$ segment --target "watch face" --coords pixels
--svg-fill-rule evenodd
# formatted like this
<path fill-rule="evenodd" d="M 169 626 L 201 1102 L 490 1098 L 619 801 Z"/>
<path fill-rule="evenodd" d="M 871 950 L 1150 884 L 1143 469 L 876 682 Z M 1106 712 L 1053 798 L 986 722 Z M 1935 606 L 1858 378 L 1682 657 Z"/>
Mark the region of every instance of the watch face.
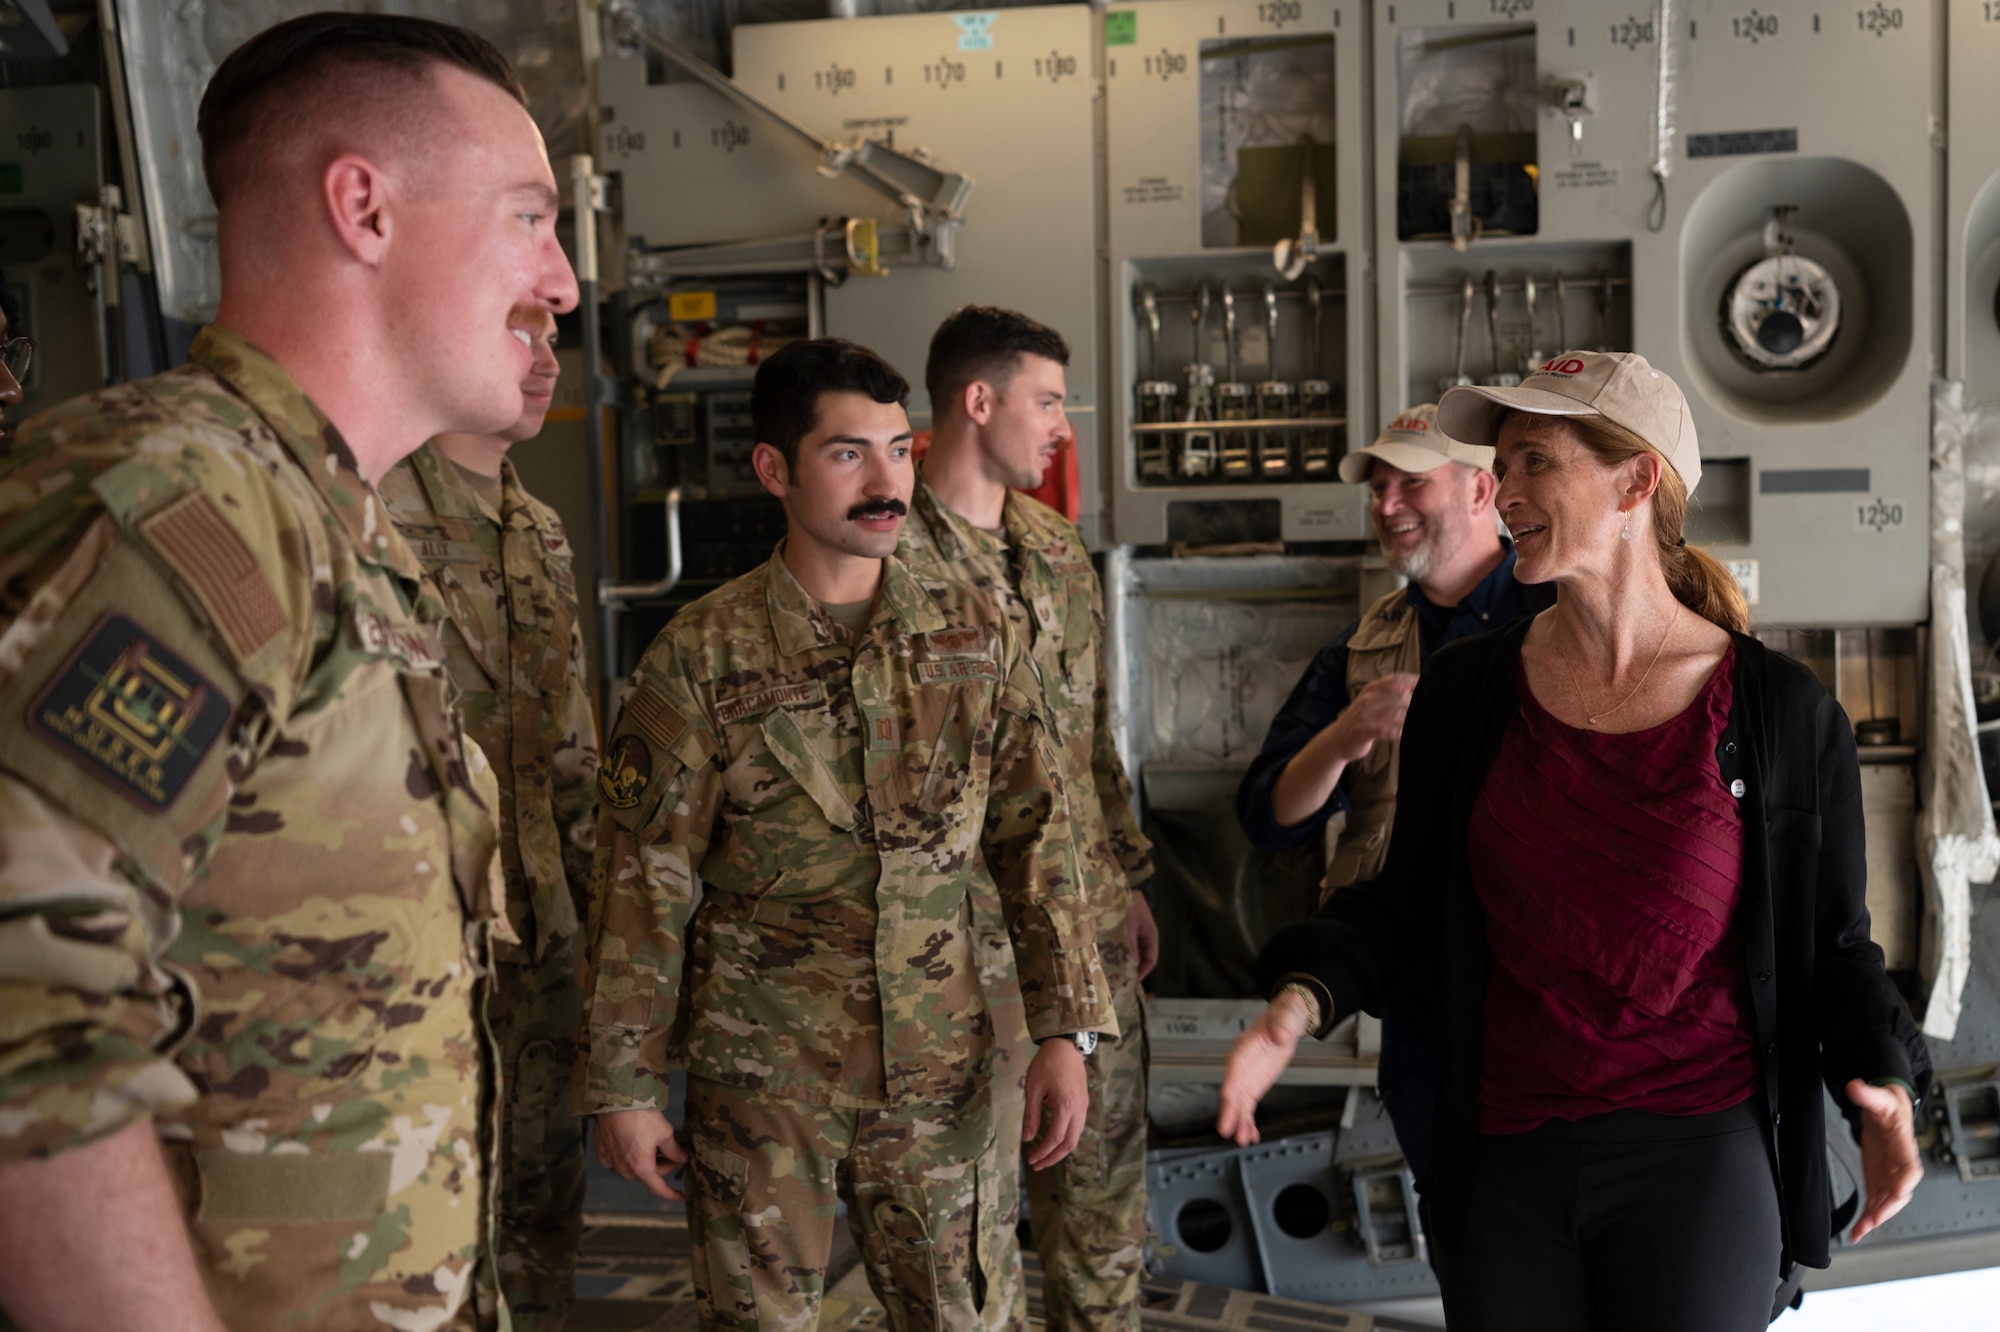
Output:
<path fill-rule="evenodd" d="M 1074 1039 L 1078 1049 L 1083 1055 L 1087 1056 L 1093 1053 L 1098 1044 L 1099 1038 L 1096 1032 L 1081 1032 L 1075 1034 Z"/>

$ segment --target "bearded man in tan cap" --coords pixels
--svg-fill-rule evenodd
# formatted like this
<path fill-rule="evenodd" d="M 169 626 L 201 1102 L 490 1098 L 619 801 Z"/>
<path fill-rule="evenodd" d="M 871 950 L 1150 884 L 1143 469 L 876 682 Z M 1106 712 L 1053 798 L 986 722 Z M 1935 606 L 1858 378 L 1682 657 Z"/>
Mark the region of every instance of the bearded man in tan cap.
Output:
<path fill-rule="evenodd" d="M 1515 582 L 1512 545 L 1500 535 L 1494 507 L 1493 449 L 1460 443 L 1438 429 L 1434 403 L 1404 410 L 1369 447 L 1341 458 L 1340 480 L 1371 486 L 1370 518 L 1390 568 L 1409 584 L 1379 599 L 1319 653 L 1273 722 L 1237 793 L 1238 818 L 1252 846 L 1281 851 L 1322 835 L 1335 815 L 1345 816 L 1330 857 L 1325 893 L 1375 877 L 1387 858 L 1396 808 L 1398 751 L 1405 713 L 1419 673 L 1439 647 L 1546 608 L 1553 592 Z M 1378 1086 L 1410 1166 L 1419 1175 L 1426 1162 L 1436 1076 L 1434 1055 L 1412 1034 L 1414 997 L 1425 990 L 1422 976 L 1411 976 L 1402 999 L 1385 1014 Z"/>

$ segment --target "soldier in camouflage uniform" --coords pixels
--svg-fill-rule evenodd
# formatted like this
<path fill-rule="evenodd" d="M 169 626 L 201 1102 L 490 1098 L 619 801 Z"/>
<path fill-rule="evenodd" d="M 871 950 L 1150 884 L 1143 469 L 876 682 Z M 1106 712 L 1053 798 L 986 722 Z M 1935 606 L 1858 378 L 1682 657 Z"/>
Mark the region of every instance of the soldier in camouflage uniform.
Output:
<path fill-rule="evenodd" d="M 996 880 L 1021 970 L 1027 1026 L 1040 1037 L 1115 1030 L 1077 875 L 1061 785 L 1032 668 L 1004 616 L 970 588 L 923 582 L 892 556 L 913 479 L 903 379 L 865 350 L 828 338 L 789 346 L 761 366 L 753 391 L 758 476 L 786 505 L 789 535 L 769 563 L 682 611 L 647 651 L 605 751 L 598 867 L 604 921 L 593 951 L 583 1092 L 607 1164 L 671 1197 L 660 1168 L 684 1163 L 702 1327 L 810 1332 L 817 1317 L 840 1196 L 873 1285 L 897 1332 L 1009 1326 L 1019 1303 L 1018 1253 L 994 1223 L 1007 1208 L 990 1169 L 989 1021 L 975 972 L 968 895 Z M 1053 1110 L 1033 1160 L 1051 1163 L 1072 1149 L 1086 1113 L 1082 1059 L 1067 1040 L 1050 1040 L 1029 1071 L 1030 1132 Z M 690 1069 L 685 1147 L 655 1108 L 664 1104 L 670 1061 Z M 690 919 L 696 874 L 705 894 Z"/>
<path fill-rule="evenodd" d="M 0 482 L 0 1070 L 0 1301 L 27 1326 L 200 1329 L 469 1329 L 480 1325 L 467 1291 L 485 1236 L 490 1058 L 474 1007 L 489 936 L 507 932 L 494 860 L 494 781 L 452 711 L 438 636 L 444 612 L 369 484 L 397 458 L 445 428 L 492 429 L 519 414 L 528 353 L 504 326 L 512 307 L 573 305 L 577 291 L 547 217 L 534 227 L 492 190 L 493 172 L 554 195 L 553 178 L 504 59 L 470 33 L 409 19 L 314 16 L 271 30 L 223 62 L 202 105 L 204 145 L 222 216 L 224 295 L 217 323 L 197 336 L 188 366 L 65 405 L 23 426 Z M 453 346 L 455 380 L 349 374 L 356 357 L 417 361 L 439 340 Z M 358 107 L 337 130 L 313 110 Z M 438 305 L 422 281 L 445 283 L 457 303 Z"/>
<path fill-rule="evenodd" d="M 450 615 L 443 650 L 468 730 L 492 763 L 499 780 L 500 848 L 507 888 L 507 916 L 520 942 L 496 942 L 487 1007 L 506 1090 L 497 1156 L 498 1280 L 518 1332 L 560 1328 L 572 1303 L 585 1183 L 582 1125 L 569 1094 L 582 1008 L 576 940 L 586 908 L 596 817 L 597 739 L 568 541 L 558 515 L 524 490 L 505 451 L 539 433 L 557 380 L 553 317 L 544 310 L 517 311 L 517 326 L 535 329 L 535 366 L 521 388 L 528 407 L 520 422 L 495 436 L 442 435 L 390 470 L 379 489 L 384 507 L 429 572 Z"/>
<path fill-rule="evenodd" d="M 1088 1058 L 1091 1113 L 1078 1149 L 1061 1165 L 1027 1173 L 1030 1221 L 1044 1276 L 1044 1319 L 1050 1329 L 1136 1329 L 1145 1241 L 1146 1050 L 1139 982 L 1157 960 L 1158 936 L 1141 886 L 1152 876 L 1148 842 L 1136 824 L 1129 785 L 1109 724 L 1103 664 L 1103 619 L 1097 578 L 1077 528 L 1053 509 L 1010 488 L 1037 486 L 1068 428 L 1063 409 L 1068 348 L 1058 333 L 1012 311 L 970 306 L 951 315 L 934 335 L 926 370 L 935 430 L 898 553 L 915 571 L 977 587 L 1004 608 L 1037 664 L 1054 724 L 1083 880 L 1123 1036 L 1098 1044 Z M 1023 1062 L 1013 961 L 991 896 L 976 902 L 988 996 L 1001 1034 L 1000 1058 Z M 1009 1104 L 1019 1105 L 1019 1080 L 1003 1067 L 995 1091 L 1002 1098 L 1000 1146 L 1010 1165 Z"/>

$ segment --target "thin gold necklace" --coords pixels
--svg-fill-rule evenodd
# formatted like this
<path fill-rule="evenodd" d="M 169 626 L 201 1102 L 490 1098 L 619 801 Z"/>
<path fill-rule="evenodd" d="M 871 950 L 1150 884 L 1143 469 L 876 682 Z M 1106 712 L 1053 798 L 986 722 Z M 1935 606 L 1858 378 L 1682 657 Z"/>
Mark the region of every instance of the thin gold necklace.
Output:
<path fill-rule="evenodd" d="M 1613 707 L 1593 715 L 1587 715 L 1587 722 L 1592 728 L 1597 727 L 1602 719 L 1610 716 L 1623 708 L 1643 687 L 1664 651 L 1664 646 L 1677 622 L 1683 605 L 1676 599 L 1676 609 L 1662 635 L 1654 655 L 1645 672 L 1630 692 Z M 1580 684 L 1569 661 L 1564 658 L 1564 666 L 1572 681 L 1572 686 L 1580 700 L 1583 696 Z"/>

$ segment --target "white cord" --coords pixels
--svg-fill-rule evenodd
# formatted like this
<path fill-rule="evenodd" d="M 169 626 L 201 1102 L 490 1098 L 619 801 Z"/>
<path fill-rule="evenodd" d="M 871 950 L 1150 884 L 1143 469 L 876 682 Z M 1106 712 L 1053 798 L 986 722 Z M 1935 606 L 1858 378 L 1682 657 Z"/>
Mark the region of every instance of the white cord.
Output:
<path fill-rule="evenodd" d="M 797 339 L 793 336 L 761 334 L 749 326 L 726 326 L 703 334 L 684 324 L 654 325 L 649 338 L 648 361 L 656 370 L 655 390 L 665 388 L 677 372 L 689 368 L 689 347 L 694 347 L 693 366 L 703 368 L 747 367 Z"/>

